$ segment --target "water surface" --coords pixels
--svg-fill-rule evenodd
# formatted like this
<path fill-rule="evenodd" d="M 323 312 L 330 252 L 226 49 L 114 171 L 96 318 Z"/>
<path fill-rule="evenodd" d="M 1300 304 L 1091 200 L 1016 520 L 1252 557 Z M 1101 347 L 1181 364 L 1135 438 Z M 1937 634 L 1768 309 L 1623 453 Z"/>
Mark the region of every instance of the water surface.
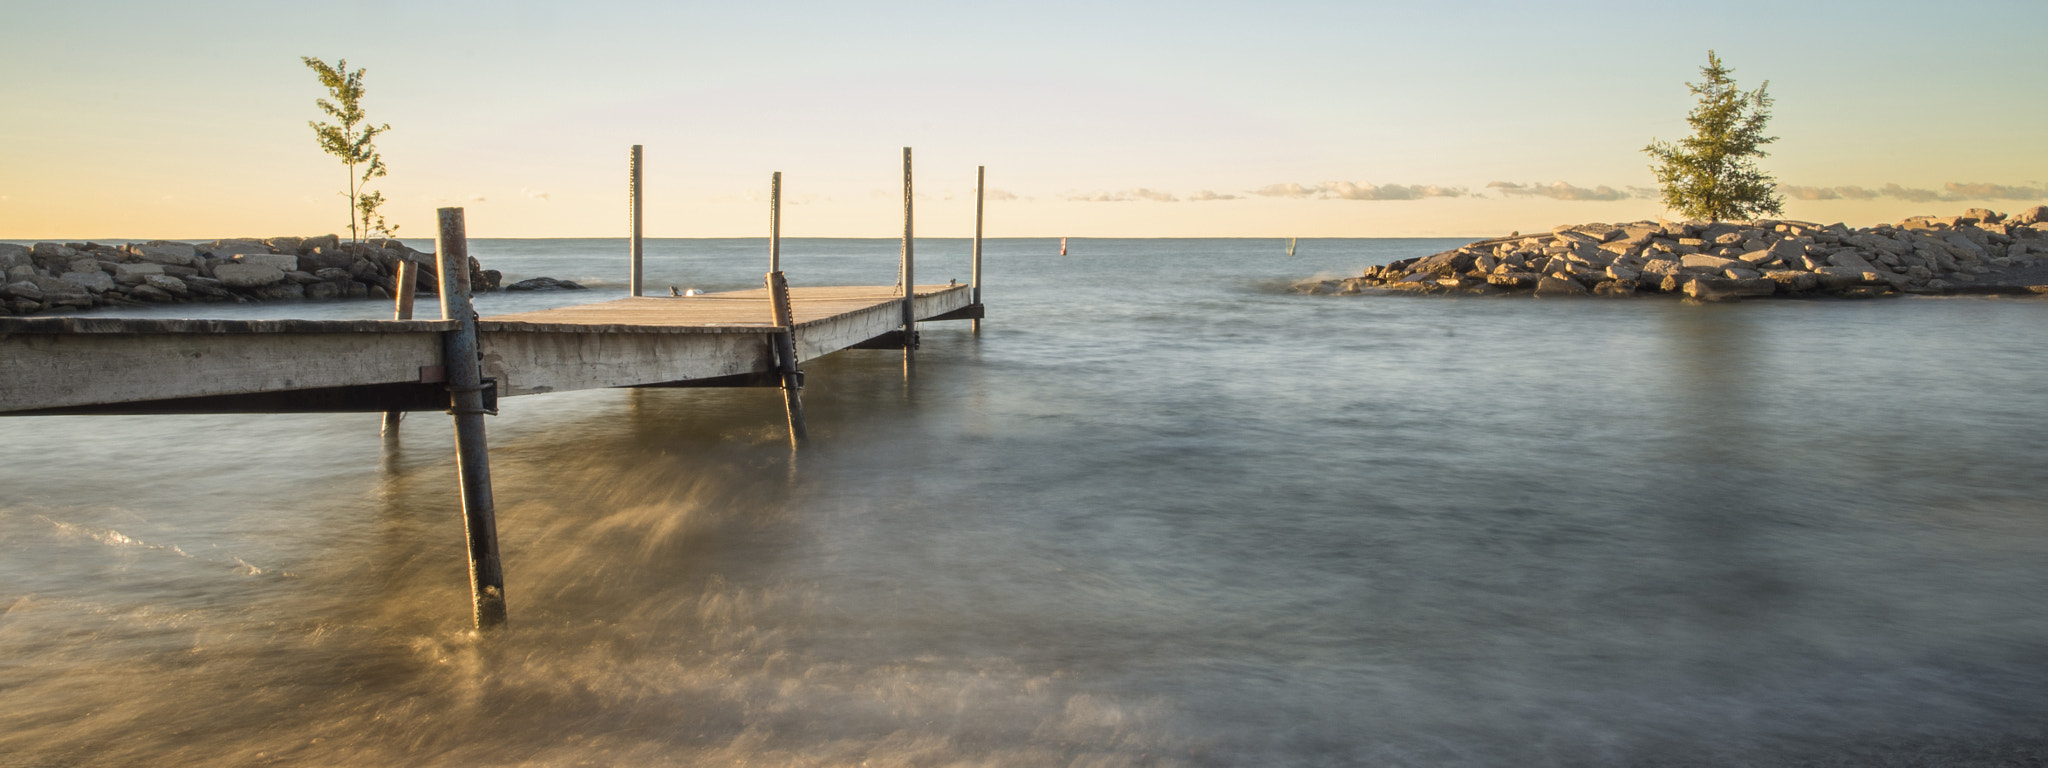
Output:
<path fill-rule="evenodd" d="M 1088 765 L 1092 766 L 2003 765 L 2048 756 L 2047 364 L 2039 351 L 2048 303 L 2008 299 L 1754 302 L 1703 307 L 1672 302 L 1302 296 L 1285 291 L 1293 280 L 1441 250 L 1446 240 L 1308 240 L 1291 260 L 1278 240 L 1072 240 L 990 242 L 985 332 L 932 323 L 908 382 L 898 352 L 852 351 L 808 364 L 811 446 L 792 456 L 774 390 L 615 390 L 510 398 L 489 424 L 513 629 L 495 638 L 471 635 L 449 425 L 440 414 L 414 414 L 389 444 L 370 415 L 13 418 L 0 428 L 0 765 Z M 510 280 L 541 274 L 596 283 L 595 292 L 483 296 L 486 314 L 621 296 L 620 241 L 478 241 L 471 251 Z M 648 285 L 720 289 L 757 286 L 766 251 L 758 239 L 651 242 Z M 893 241 L 787 240 L 784 265 L 795 285 L 894 281 Z M 140 315 L 377 317 L 387 310 L 367 303 L 155 307 Z M 963 241 L 920 242 L 920 282 L 967 277 Z"/>

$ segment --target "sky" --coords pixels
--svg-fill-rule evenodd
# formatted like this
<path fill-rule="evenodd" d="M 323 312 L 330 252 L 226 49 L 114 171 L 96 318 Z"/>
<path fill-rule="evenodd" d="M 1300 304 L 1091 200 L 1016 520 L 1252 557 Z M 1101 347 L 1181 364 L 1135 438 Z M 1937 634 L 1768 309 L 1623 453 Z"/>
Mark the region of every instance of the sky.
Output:
<path fill-rule="evenodd" d="M 1982 206 L 2008 212 L 2048 202 L 2048 60 L 2038 43 L 2048 6 L 2038 0 L 1959 2 L 1305 2 L 624 2 L 369 0 L 212 2 L 0 0 L 0 239 L 178 239 L 346 233 L 346 169 L 313 141 L 322 88 L 302 55 L 365 69 L 367 115 L 391 129 L 377 141 L 390 173 L 375 182 L 402 237 L 431 237 L 436 207 L 463 206 L 471 237 L 597 237 L 626 235 L 628 148 L 644 144 L 649 237 L 764 236 L 770 173 L 785 174 L 784 236 L 887 237 L 901 233 L 901 148 L 913 147 L 918 234 L 951 238 L 972 233 L 975 166 L 987 166 L 989 237 L 1476 237 L 1576 223 L 1665 217 L 1643 146 L 1682 137 L 1705 52 L 1716 50 L 1744 89 L 1769 81 L 1776 141 L 1761 165 L 1787 187 L 1786 218 L 1861 225 Z"/>

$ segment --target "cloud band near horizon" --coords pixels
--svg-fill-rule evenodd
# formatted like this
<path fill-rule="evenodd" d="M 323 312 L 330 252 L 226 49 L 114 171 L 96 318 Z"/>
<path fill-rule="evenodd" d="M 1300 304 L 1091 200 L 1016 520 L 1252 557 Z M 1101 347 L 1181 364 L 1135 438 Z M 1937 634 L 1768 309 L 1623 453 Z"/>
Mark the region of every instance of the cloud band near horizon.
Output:
<path fill-rule="evenodd" d="M 1457 186 L 1385 184 L 1333 181 L 1312 185 L 1277 183 L 1238 193 L 1218 193 L 1208 188 L 1184 195 L 1146 187 L 1086 192 L 1067 191 L 1055 198 L 1067 202 L 1156 202 L 1165 203 L 1223 201 L 1257 198 L 1373 201 L 1406 201 L 1440 198 L 1509 199 L 1542 198 L 1572 202 L 1613 202 L 1633 200 L 1660 200 L 1659 189 L 1634 186 L 1613 187 L 1606 184 L 1583 188 L 1561 180 L 1547 184 L 1494 181 L 1484 187 L 1498 193 L 1496 197 Z M 1896 199 L 1914 202 L 2013 201 L 2048 201 L 2048 187 L 2035 183 L 2023 185 L 1948 182 L 1940 190 L 1906 187 L 1893 183 L 1876 188 L 1853 186 L 1802 186 L 1779 184 L 1778 191 L 1788 199 L 1806 201 Z"/>

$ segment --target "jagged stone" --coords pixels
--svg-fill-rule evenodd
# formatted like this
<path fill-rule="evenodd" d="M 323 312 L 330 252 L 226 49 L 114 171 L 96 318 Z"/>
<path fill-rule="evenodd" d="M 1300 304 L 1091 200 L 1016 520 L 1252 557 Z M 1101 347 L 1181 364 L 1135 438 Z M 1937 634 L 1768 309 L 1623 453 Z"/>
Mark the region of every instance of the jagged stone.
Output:
<path fill-rule="evenodd" d="M 16 266 L 25 265 L 32 265 L 30 247 L 21 245 L 8 243 L 0 243 L 0 273 L 4 273 Z"/>
<path fill-rule="evenodd" d="M 1535 295 L 1539 297 L 1554 296 L 1579 296 L 1588 295 L 1589 291 L 1587 287 L 1576 280 L 1551 276 L 1544 276 L 1538 280 L 1535 290 Z"/>
<path fill-rule="evenodd" d="M 260 288 L 278 283 L 285 280 L 285 272 L 277 267 L 269 264 L 255 264 L 225 263 L 214 267 L 212 276 L 225 286 L 232 288 Z"/>
<path fill-rule="evenodd" d="M 543 291 L 566 290 L 585 290 L 584 286 L 571 281 L 545 277 L 536 277 L 514 283 L 503 289 L 509 291 Z M 1433 278 L 1429 273 L 1417 273 L 1402 282 L 1419 283 Z"/>
<path fill-rule="evenodd" d="M 94 294 L 103 293 L 114 288 L 116 284 L 111 276 L 103 271 L 96 269 L 90 272 L 67 272 L 59 276 L 60 280 L 76 285 Z"/>
<path fill-rule="evenodd" d="M 191 244 L 164 241 L 153 241 L 148 243 L 132 244 L 127 247 L 127 252 L 133 256 L 136 260 L 165 265 L 191 266 L 198 261 L 196 249 Z"/>
<path fill-rule="evenodd" d="M 190 294 L 191 290 L 186 282 L 176 277 L 165 275 L 146 275 L 143 279 L 143 284 L 164 292 L 175 297 L 182 297 Z"/>

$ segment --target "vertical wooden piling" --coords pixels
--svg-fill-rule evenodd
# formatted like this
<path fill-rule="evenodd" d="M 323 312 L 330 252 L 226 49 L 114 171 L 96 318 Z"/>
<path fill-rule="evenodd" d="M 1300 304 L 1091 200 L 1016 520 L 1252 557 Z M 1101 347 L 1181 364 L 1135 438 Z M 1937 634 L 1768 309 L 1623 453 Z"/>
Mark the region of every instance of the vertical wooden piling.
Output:
<path fill-rule="evenodd" d="M 970 281 L 971 285 L 971 304 L 978 307 L 982 304 L 982 261 L 983 239 L 983 218 L 985 191 L 985 166 L 977 166 L 975 225 L 972 247 L 972 257 Z M 981 319 L 977 317 L 970 321 L 970 332 L 978 334 L 981 328 Z"/>
<path fill-rule="evenodd" d="M 904 217 L 900 264 L 900 276 L 903 290 L 902 309 L 902 330 L 906 364 L 913 358 L 916 345 L 916 330 L 914 260 L 913 194 L 912 171 L 912 149 L 906 146 L 903 150 L 903 187 Z"/>
<path fill-rule="evenodd" d="M 772 270 L 766 276 L 766 285 L 771 301 L 772 323 L 782 330 L 772 335 L 772 342 L 781 379 L 792 444 L 799 444 L 808 437 L 801 400 L 802 374 L 797 365 L 797 354 L 793 332 L 793 316 L 788 285 L 784 273 Z"/>
<path fill-rule="evenodd" d="M 638 297 L 643 295 L 643 246 L 644 224 L 643 178 L 643 145 L 633 145 L 631 149 L 629 169 L 630 227 L 630 275 L 629 280 L 631 296 Z"/>
<path fill-rule="evenodd" d="M 458 320 L 459 328 L 444 334 L 443 354 L 455 433 L 457 467 L 467 540 L 475 626 L 481 630 L 502 626 L 507 619 L 503 572 L 496 531 L 484 416 L 482 379 L 478 351 L 478 325 L 465 278 L 469 270 L 462 208 L 443 208 L 439 210 L 439 229 L 436 250 L 440 302 L 443 320 Z"/>
<path fill-rule="evenodd" d="M 418 264 L 410 259 L 399 261 L 394 280 L 394 320 L 412 320 L 415 300 Z M 381 434 L 388 436 L 396 435 L 403 416 L 403 411 L 388 411 L 383 414 Z"/>
<path fill-rule="evenodd" d="M 771 183 L 769 253 L 769 273 L 780 273 L 780 228 L 781 172 L 777 171 L 772 174 Z"/>

